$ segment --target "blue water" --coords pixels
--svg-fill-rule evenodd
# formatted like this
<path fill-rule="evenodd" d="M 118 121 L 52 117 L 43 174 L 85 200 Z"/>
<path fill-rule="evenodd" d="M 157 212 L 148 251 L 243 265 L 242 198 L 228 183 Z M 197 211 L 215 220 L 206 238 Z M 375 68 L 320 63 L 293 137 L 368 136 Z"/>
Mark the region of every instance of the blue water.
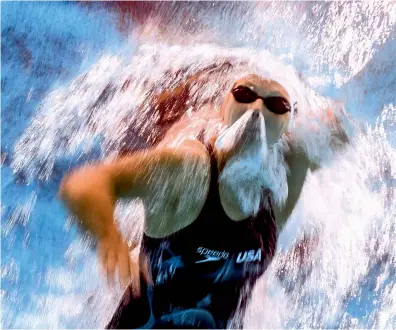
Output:
<path fill-rule="evenodd" d="M 70 2 L 3 2 L 1 17 L 2 45 L 1 106 L 1 157 L 2 161 L 1 180 L 2 193 L 1 220 L 1 276 L 2 328 L 33 327 L 102 327 L 107 316 L 100 315 L 100 295 L 109 295 L 97 274 L 94 251 L 89 244 L 85 246 L 76 227 L 70 224 L 66 211 L 56 197 L 60 179 L 71 167 L 103 156 L 103 150 L 96 144 L 83 151 L 77 147 L 74 153 L 65 153 L 57 158 L 48 176 L 43 162 L 28 158 L 27 163 L 35 164 L 34 170 L 15 167 L 15 146 L 40 109 L 40 105 L 50 93 L 66 86 L 105 55 L 119 56 L 128 60 L 140 46 L 134 35 L 117 29 L 117 15 L 99 3 L 89 7 Z M 356 69 L 347 51 L 343 59 L 322 55 L 327 51 L 337 51 L 324 45 L 328 40 L 325 33 L 319 33 L 323 17 L 332 17 L 331 5 L 308 3 L 275 5 L 271 4 L 229 5 L 211 10 L 210 6 L 201 8 L 198 16 L 214 34 L 206 34 L 197 42 L 212 43 L 222 46 L 267 48 L 276 55 L 283 55 L 286 62 L 292 63 L 304 78 L 320 76 L 328 82 L 312 87 L 328 96 L 345 100 L 348 111 L 370 128 L 380 125 L 386 131 L 380 138 L 396 147 L 395 107 L 385 119 L 380 116 L 384 108 L 395 106 L 394 86 L 396 82 L 396 39 L 394 18 L 389 14 L 395 7 L 384 9 L 381 24 L 387 24 L 380 35 L 373 35 L 371 44 L 357 43 L 355 47 L 369 47 L 373 55 Z M 355 284 L 361 286 L 354 290 L 359 296 L 345 299 L 342 315 L 324 323 L 328 326 L 372 327 L 396 327 L 396 320 L 379 323 L 375 316 L 382 313 L 391 313 L 396 304 L 391 298 L 396 280 L 392 260 L 374 268 L 366 277 L 374 281 L 364 280 Z M 291 317 L 281 327 L 316 326 L 320 324 Z M 375 294 L 369 287 L 384 275 L 386 280 Z M 389 189 L 395 186 L 395 170 L 387 177 Z M 354 26 L 364 25 L 364 15 Z M 340 34 L 345 33 L 342 29 L 332 42 L 337 43 Z M 264 14 L 262 21 L 256 16 L 261 10 Z M 244 5 L 248 11 L 243 17 L 241 9 Z M 336 83 L 339 76 L 346 80 L 341 84 Z M 390 222 L 395 223 L 394 215 L 389 214 Z M 199 5 L 191 4 L 184 4 L 190 9 Z M 295 29 L 295 19 L 302 24 Z M 119 293 L 109 300 L 117 301 Z M 76 244 L 84 244 L 76 249 L 71 248 Z M 307 38 L 301 32 L 311 33 Z M 93 315 L 83 315 L 89 310 Z M 32 151 L 26 158 L 36 154 Z"/>
<path fill-rule="evenodd" d="M 15 143 L 29 123 L 41 100 L 59 85 L 66 82 L 90 65 L 104 53 L 118 49 L 125 43 L 124 39 L 116 30 L 107 14 L 101 14 L 101 8 L 97 8 L 95 13 L 73 3 L 51 2 L 42 3 L 30 2 L 2 2 L 2 95 L 1 130 L 2 164 L 1 178 L 2 184 L 2 238 L 1 242 L 2 258 L 2 275 L 3 327 L 30 327 L 29 323 L 23 323 L 22 316 L 32 308 L 32 296 L 37 293 L 48 294 L 51 290 L 44 280 L 48 265 L 56 267 L 65 263 L 63 256 L 67 248 L 77 235 L 75 228 L 65 226 L 66 212 L 56 198 L 59 181 L 68 166 L 60 167 L 58 175 L 53 176 L 51 180 L 39 182 L 35 180 L 27 184 L 23 174 L 15 174 L 10 166 Z M 26 206 L 31 208 L 24 213 Z M 69 158 L 66 164 L 74 160 Z M 33 197 L 35 202 L 29 203 Z"/>

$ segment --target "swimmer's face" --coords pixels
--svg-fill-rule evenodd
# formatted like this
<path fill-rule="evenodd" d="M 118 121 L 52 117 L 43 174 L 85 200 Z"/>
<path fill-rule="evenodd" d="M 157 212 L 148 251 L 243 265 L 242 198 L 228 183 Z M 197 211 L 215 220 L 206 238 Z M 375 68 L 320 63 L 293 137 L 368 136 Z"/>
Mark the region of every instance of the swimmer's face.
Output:
<path fill-rule="evenodd" d="M 214 149 L 219 172 L 219 189 L 221 198 L 234 218 L 243 219 L 257 213 L 261 205 L 263 190 L 267 189 L 271 191 L 275 201 L 281 205 L 287 197 L 288 192 L 287 185 L 286 169 L 282 157 L 278 157 L 277 148 L 271 148 L 287 129 L 291 115 L 290 110 L 290 99 L 288 94 L 282 86 L 274 81 L 266 80 L 254 75 L 251 75 L 235 82 L 231 91 L 227 94 L 221 109 L 221 113 L 225 127 L 216 138 Z"/>
<path fill-rule="evenodd" d="M 232 89 L 226 96 L 221 108 L 221 115 L 226 126 L 230 127 L 240 119 L 245 114 L 250 110 L 257 113 L 261 113 L 264 120 L 265 128 L 265 135 L 268 148 L 278 141 L 282 134 L 286 132 L 290 118 L 290 98 L 284 87 L 274 81 L 264 79 L 256 75 L 250 75 L 235 82 Z"/>

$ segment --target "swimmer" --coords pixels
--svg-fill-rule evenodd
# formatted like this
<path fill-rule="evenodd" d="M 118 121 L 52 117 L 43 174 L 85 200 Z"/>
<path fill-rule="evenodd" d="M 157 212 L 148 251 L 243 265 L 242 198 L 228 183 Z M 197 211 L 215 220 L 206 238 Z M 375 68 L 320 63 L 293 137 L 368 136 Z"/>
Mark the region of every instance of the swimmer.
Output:
<path fill-rule="evenodd" d="M 299 197 L 308 171 L 317 167 L 302 150 L 275 147 L 283 136 L 287 135 L 294 109 L 287 90 L 280 83 L 251 73 L 236 81 L 227 93 L 218 113 L 209 105 L 195 116 L 187 116 L 171 127 L 161 142 L 152 148 L 133 152 L 110 161 L 85 166 L 74 171 L 65 177 L 60 188 L 60 195 L 70 210 L 80 221 L 82 226 L 97 238 L 101 263 L 109 279 L 113 279 L 117 270 L 122 285 L 129 286 L 107 328 L 226 328 L 236 312 L 243 312 L 255 281 L 263 274 L 275 253 L 277 236 L 293 210 Z M 130 248 L 115 224 L 114 211 L 117 200 L 139 198 L 143 201 L 145 212 L 144 232 L 138 261 L 132 261 L 129 252 Z M 178 96 L 185 95 L 184 88 L 200 75 L 192 77 L 186 85 L 162 93 L 157 100 L 171 99 L 177 100 Z M 208 112 L 218 124 L 218 129 L 211 129 L 205 119 Z M 202 74 L 209 74 L 217 68 L 211 68 Z M 332 116 L 328 111 L 326 118 L 331 121 Z M 188 128 L 195 127 L 195 136 Z"/>

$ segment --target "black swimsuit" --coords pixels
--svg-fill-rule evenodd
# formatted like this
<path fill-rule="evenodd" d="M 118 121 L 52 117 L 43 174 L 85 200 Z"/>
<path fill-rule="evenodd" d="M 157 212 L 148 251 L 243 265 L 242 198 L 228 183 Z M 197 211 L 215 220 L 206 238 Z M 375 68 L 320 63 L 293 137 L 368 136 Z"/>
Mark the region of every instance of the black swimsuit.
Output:
<path fill-rule="evenodd" d="M 218 172 L 216 162 L 210 147 L 208 147 L 211 157 L 211 180 L 208 196 L 203 208 L 197 219 L 192 224 L 169 236 L 159 239 L 143 236 L 142 249 L 149 258 L 154 286 L 146 287 L 143 282 L 142 298 L 133 299 L 130 287 L 126 292 L 117 310 L 107 328 L 225 328 L 237 309 L 243 311 L 251 291 L 251 287 L 264 271 L 274 255 L 276 242 L 276 227 L 272 210 L 268 211 L 263 206 L 256 217 L 237 222 L 231 220 L 225 213 L 221 204 L 218 187 Z M 240 325 L 235 323 L 233 327 Z"/>

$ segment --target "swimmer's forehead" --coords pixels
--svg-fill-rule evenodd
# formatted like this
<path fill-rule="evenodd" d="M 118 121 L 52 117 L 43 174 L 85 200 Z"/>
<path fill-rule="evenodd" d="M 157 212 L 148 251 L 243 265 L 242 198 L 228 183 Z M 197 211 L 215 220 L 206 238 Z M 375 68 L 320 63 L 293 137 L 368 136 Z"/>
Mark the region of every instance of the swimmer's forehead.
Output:
<path fill-rule="evenodd" d="M 253 90 L 259 95 L 264 97 L 269 96 L 281 96 L 285 98 L 290 101 L 289 95 L 284 87 L 274 80 L 266 79 L 257 75 L 252 74 L 239 79 L 235 82 L 233 86 L 234 87 L 241 85 L 251 88 Z"/>

